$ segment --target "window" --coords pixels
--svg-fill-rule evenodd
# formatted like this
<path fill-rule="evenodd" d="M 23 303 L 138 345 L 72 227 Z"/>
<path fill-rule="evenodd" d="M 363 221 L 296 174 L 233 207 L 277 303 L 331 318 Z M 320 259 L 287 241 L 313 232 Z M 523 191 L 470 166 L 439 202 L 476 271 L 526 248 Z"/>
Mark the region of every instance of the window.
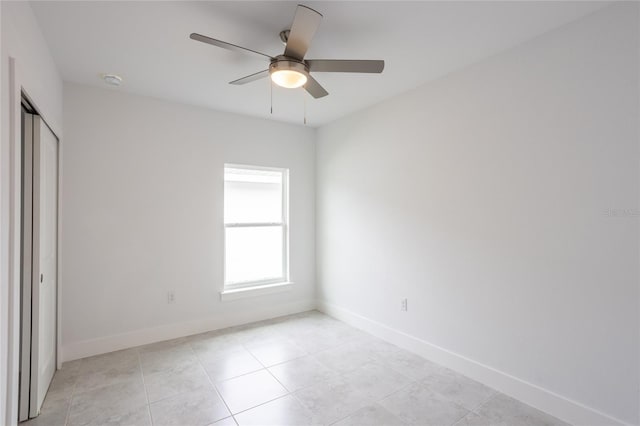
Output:
<path fill-rule="evenodd" d="M 224 173 L 224 212 L 225 234 L 225 289 L 229 290 L 284 282 L 288 282 L 288 231 L 287 227 L 288 205 L 288 170 L 248 166 L 226 165 Z"/>

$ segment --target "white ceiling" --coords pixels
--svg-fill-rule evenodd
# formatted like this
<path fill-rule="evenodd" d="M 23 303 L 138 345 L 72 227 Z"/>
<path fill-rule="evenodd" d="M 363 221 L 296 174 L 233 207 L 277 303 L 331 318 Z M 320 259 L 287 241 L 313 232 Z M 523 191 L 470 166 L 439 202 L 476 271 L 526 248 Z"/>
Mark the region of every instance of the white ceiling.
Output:
<path fill-rule="evenodd" d="M 306 58 L 327 59 L 385 59 L 386 67 L 382 75 L 319 73 L 313 76 L 331 93 L 328 97 L 316 100 L 304 95 L 302 89 L 274 89 L 271 116 L 269 79 L 265 79 L 242 86 L 229 86 L 228 81 L 268 68 L 267 62 L 190 40 L 189 33 L 196 32 L 273 55 L 282 54 L 283 48 L 278 36 L 280 31 L 290 27 L 297 3 L 282 1 L 238 2 L 168 1 L 125 2 L 120 1 L 33 2 L 33 7 L 47 41 L 64 80 L 95 86 L 106 87 L 99 76 L 103 73 L 117 73 L 125 79 L 119 90 L 222 110 L 302 124 L 306 104 L 308 125 L 318 126 L 447 74 L 588 14 L 607 4 L 602 2 L 559 1 L 465 2 L 347 2 L 309 1 L 304 4 L 325 15 Z"/>

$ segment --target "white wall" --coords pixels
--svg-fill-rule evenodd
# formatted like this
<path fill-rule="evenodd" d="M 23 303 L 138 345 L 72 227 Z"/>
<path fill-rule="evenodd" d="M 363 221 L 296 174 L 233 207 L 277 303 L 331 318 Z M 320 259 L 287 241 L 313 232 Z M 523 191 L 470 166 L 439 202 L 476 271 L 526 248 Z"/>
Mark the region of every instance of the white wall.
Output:
<path fill-rule="evenodd" d="M 64 143 L 62 265 L 63 285 L 63 350 L 65 360 L 143 343 L 313 308 L 315 296 L 314 190 L 315 184 L 314 142 L 315 131 L 309 128 L 244 117 L 102 89 L 66 84 L 64 91 Z M 290 168 L 290 277 L 295 284 L 293 291 L 247 299 L 221 302 L 219 296 L 223 286 L 223 166 L 224 162 Z M 168 290 L 175 291 L 176 304 L 167 304 Z"/>
<path fill-rule="evenodd" d="M 17 272 L 19 258 L 15 256 L 19 237 L 19 187 L 20 99 L 20 89 L 25 91 L 48 123 L 58 135 L 62 137 L 62 81 L 28 2 L 11 2 L 1 1 L 0 6 L 1 14 L 0 34 L 1 44 L 0 67 L 0 113 L 1 117 L 0 136 L 0 326 L 0 424 L 15 424 L 17 419 L 17 392 L 8 392 L 17 387 L 19 323 L 18 319 L 19 285 Z"/>
<path fill-rule="evenodd" d="M 509 391 L 509 383 L 530 386 L 530 395 L 542 392 L 560 404 L 527 401 L 569 419 L 569 399 L 594 410 L 630 423 L 639 423 L 639 255 L 638 4 L 617 4 L 507 52 L 319 129 L 317 147 L 317 261 L 319 296 L 324 308 L 382 330 L 405 333 L 433 348 L 440 347 L 440 360 L 459 361 L 479 377 L 494 377 L 492 384 Z M 400 298 L 408 298 L 408 312 L 400 312 Z M 476 363 L 487 367 L 483 374 Z"/>

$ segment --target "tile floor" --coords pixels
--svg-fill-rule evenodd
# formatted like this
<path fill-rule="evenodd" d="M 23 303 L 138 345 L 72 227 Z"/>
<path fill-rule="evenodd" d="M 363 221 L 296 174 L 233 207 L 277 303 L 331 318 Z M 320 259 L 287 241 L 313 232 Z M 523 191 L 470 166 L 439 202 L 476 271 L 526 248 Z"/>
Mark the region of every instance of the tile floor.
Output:
<path fill-rule="evenodd" d="M 561 421 L 472 380 L 315 311 L 139 347 L 66 363 L 56 374 L 39 416 L 23 426 L 138 425 L 170 426 L 249 425 L 405 425 L 564 425 Z"/>

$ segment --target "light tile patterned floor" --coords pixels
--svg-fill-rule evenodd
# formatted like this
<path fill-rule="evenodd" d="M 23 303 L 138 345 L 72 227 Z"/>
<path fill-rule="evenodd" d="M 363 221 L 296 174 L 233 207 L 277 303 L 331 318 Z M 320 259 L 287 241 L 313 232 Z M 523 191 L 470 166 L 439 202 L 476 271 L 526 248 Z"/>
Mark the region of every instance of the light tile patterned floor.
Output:
<path fill-rule="evenodd" d="M 66 363 L 56 374 L 39 417 L 22 425 L 72 426 L 89 425 L 129 426 L 290 425 L 432 425 L 436 426 L 491 425 L 565 425 L 561 421 L 459 374 L 419 357 L 315 311 L 247 325 L 158 343 Z"/>

